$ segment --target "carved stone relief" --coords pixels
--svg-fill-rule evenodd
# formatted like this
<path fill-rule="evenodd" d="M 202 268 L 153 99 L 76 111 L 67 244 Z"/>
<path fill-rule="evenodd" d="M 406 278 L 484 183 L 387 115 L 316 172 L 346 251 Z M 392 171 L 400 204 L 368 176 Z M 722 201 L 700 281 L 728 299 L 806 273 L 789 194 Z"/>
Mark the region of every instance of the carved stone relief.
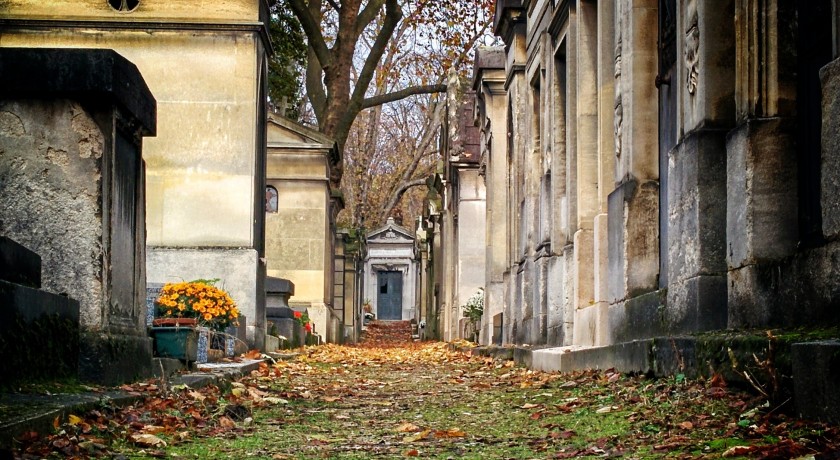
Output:
<path fill-rule="evenodd" d="M 622 48 L 622 40 L 621 21 L 620 17 L 617 22 L 616 35 L 615 55 L 614 74 L 615 79 L 619 79 L 621 72 Z"/>
<path fill-rule="evenodd" d="M 615 61 L 614 73 L 615 83 L 615 97 L 614 116 L 613 120 L 614 124 L 614 131 L 615 157 L 620 158 L 622 151 L 622 133 L 623 111 L 620 80 L 621 80 L 622 41 L 622 29 L 621 12 L 618 11 L 616 30 Z"/>
<path fill-rule="evenodd" d="M 699 50 L 700 34 L 698 24 L 698 17 L 695 0 L 688 1 L 686 16 L 685 42 L 684 47 L 686 74 L 686 84 L 689 94 L 694 95 L 696 92 L 698 82 Z"/>
<path fill-rule="evenodd" d="M 622 100 L 620 94 L 616 98 L 616 102 L 614 110 L 614 128 L 615 150 L 616 157 L 620 157 L 622 152 L 622 134 L 623 112 Z"/>

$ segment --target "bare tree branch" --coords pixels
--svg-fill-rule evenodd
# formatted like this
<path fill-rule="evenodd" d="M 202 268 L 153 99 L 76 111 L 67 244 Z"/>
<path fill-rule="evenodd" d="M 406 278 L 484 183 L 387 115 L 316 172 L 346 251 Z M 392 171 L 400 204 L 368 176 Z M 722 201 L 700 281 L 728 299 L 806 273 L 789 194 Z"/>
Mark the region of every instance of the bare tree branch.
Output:
<path fill-rule="evenodd" d="M 322 68 L 328 68 L 331 63 L 331 56 L 320 29 L 320 19 L 313 15 L 305 0 L 288 0 L 289 6 L 298 19 L 308 39 L 309 46 L 313 49 L 315 55 L 320 62 Z"/>
<path fill-rule="evenodd" d="M 393 195 L 390 197 L 388 202 L 383 206 L 381 214 L 382 218 L 386 217 L 399 202 L 402 197 L 410 188 L 427 184 L 426 183 L 427 177 L 420 177 L 409 181 L 401 183 Z"/>
<path fill-rule="evenodd" d="M 447 87 L 446 84 L 436 84 L 432 85 L 428 85 L 414 86 L 390 93 L 382 95 L 373 96 L 364 100 L 362 103 L 362 108 L 364 109 L 400 100 L 413 95 L 437 93 L 445 92 Z"/>
<path fill-rule="evenodd" d="M 327 103 L 327 97 L 322 80 L 322 69 L 319 62 L 315 57 L 311 46 L 308 51 L 308 56 L 306 73 L 305 78 L 306 92 L 311 104 L 319 124 L 322 123 Z"/>
<path fill-rule="evenodd" d="M 334 0 L 327 0 L 330 5 L 337 11 L 340 11 L 341 8 L 339 4 Z"/>
<path fill-rule="evenodd" d="M 394 31 L 402 17 L 402 11 L 397 0 L 386 0 L 385 6 L 386 10 L 384 23 L 379 31 L 362 68 L 350 99 L 349 107 L 341 123 L 341 127 L 349 130 L 352 123 L 355 118 L 362 109 L 362 102 L 385 50 L 394 33 Z"/>
<path fill-rule="evenodd" d="M 386 1 L 384 0 L 371 0 L 359 14 L 356 30 L 356 35 L 357 37 L 361 35 L 366 27 L 375 19 L 378 14 L 380 9 Z"/>

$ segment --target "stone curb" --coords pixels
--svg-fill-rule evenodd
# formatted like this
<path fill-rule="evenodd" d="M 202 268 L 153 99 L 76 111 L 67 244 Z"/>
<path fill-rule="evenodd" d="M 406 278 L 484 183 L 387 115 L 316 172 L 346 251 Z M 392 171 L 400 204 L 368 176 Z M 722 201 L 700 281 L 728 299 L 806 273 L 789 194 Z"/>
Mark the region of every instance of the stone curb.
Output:
<path fill-rule="evenodd" d="M 0 420 L 0 449 L 13 447 L 13 439 L 28 431 L 35 431 L 39 433 L 51 433 L 53 429 L 53 422 L 57 416 L 63 421 L 71 414 L 80 414 L 106 405 L 120 407 L 124 407 L 152 396 L 144 394 L 131 393 L 124 391 L 108 391 L 101 393 L 94 392 L 68 395 L 48 395 L 10 394 L 0 395 L 0 415 L 5 410 L 13 413 L 15 407 L 29 407 L 27 412 L 18 416 L 10 415 L 8 420 Z M 210 363 L 197 365 L 198 371 L 172 375 L 168 380 L 168 387 L 184 384 L 192 388 L 200 388 L 212 384 L 221 386 L 258 369 L 263 360 L 248 360 L 238 363 Z"/>
<path fill-rule="evenodd" d="M 666 377 L 682 374 L 689 378 L 720 376 L 728 383 L 757 393 L 756 385 L 760 386 L 780 403 L 793 401 L 798 415 L 811 419 L 835 423 L 840 422 L 840 398 L 833 389 L 840 387 L 840 340 L 806 341 L 795 338 L 775 337 L 772 341 L 766 336 L 755 335 L 708 334 L 687 337 L 660 337 L 597 347 L 582 347 L 578 346 L 537 348 L 514 346 L 510 347 L 488 346 L 467 347 L 450 344 L 451 350 L 502 360 L 512 360 L 518 365 L 540 371 L 565 373 L 593 369 L 614 369 L 622 373 L 643 374 Z"/>

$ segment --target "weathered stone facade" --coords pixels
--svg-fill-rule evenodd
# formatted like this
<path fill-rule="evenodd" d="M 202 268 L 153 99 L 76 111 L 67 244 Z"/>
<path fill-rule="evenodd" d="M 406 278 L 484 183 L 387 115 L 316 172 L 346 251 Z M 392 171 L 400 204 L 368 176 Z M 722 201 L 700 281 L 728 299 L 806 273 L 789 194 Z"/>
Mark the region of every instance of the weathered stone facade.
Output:
<path fill-rule="evenodd" d="M 475 71 L 477 121 L 482 133 L 481 163 L 487 186 L 487 298 L 480 342 L 564 346 L 600 346 L 659 336 L 732 328 L 823 325 L 840 322 L 838 214 L 837 107 L 837 11 L 829 0 L 762 2 L 747 0 L 638 0 L 596 1 L 499 0 L 494 27 L 506 46 L 479 50 Z"/>
<path fill-rule="evenodd" d="M 145 331 L 145 170 L 142 155 L 143 137 L 155 134 L 155 101 L 135 65 L 111 50 L 0 48 L 0 236 L 8 237 L 43 255 L 36 263 L 30 286 L 77 300 L 76 323 L 83 335 L 77 349 L 80 378 L 108 383 L 122 382 L 151 374 L 151 342 Z M 47 310 L 53 301 L 42 300 L 35 290 L 17 298 L 17 309 L 25 309 L 30 301 L 32 312 Z M 15 307 L 15 296 L 7 297 L 3 309 Z M 8 322 L 13 322 L 12 311 L 4 311 Z M 43 337 L 44 343 L 52 344 L 50 337 Z"/>
<path fill-rule="evenodd" d="M 460 82 L 453 78 L 449 83 L 447 95 L 447 122 L 442 141 L 442 153 L 444 157 L 444 166 L 437 193 L 442 197 L 439 217 L 441 250 L 437 255 L 443 261 L 443 271 L 437 272 L 440 298 L 437 313 L 437 330 L 443 340 L 453 340 L 466 337 L 470 333 L 465 329 L 470 326 L 464 316 L 464 307 L 470 297 L 485 286 L 485 267 L 487 247 L 485 234 L 486 202 L 485 184 L 480 166 L 480 131 L 474 124 L 474 107 L 475 95 L 471 91 L 464 94 Z"/>
<path fill-rule="evenodd" d="M 338 154 L 335 142 L 322 134 L 285 118 L 270 114 L 268 118 L 268 148 L 266 190 L 266 259 L 268 275 L 288 279 L 295 284 L 295 295 L 291 302 L 293 308 L 306 309 L 314 324 L 314 331 L 328 342 L 340 342 L 343 337 L 343 311 L 333 306 L 335 241 L 335 216 L 341 204 L 340 200 L 333 198 L 329 183 L 330 157 Z"/>
<path fill-rule="evenodd" d="M 385 225 L 368 233 L 366 237 L 366 253 L 364 269 L 363 299 L 370 301 L 376 318 L 380 320 L 416 320 L 419 314 L 417 288 L 418 265 L 414 237 L 409 230 L 395 223 L 394 219 L 389 217 Z"/>
<path fill-rule="evenodd" d="M 219 278 L 248 319 L 248 336 L 252 346 L 261 346 L 265 330 L 263 249 L 266 87 L 267 55 L 270 50 L 267 33 L 268 3 L 261 0 L 234 0 L 182 2 L 140 1 L 132 11 L 120 11 L 106 1 L 80 0 L 47 3 L 31 0 L 0 3 L 0 47 L 112 48 L 136 65 L 158 102 L 158 136 L 144 143 L 143 158 L 146 163 L 146 211 L 147 279 L 151 284 L 199 278 Z"/>

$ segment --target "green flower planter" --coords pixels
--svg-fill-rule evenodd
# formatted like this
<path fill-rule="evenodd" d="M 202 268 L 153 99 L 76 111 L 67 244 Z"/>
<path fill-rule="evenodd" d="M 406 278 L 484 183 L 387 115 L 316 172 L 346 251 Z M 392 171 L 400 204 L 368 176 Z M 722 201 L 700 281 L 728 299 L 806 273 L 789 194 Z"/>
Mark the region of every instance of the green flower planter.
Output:
<path fill-rule="evenodd" d="M 151 330 L 154 340 L 155 351 L 157 356 L 162 357 L 174 358 L 186 361 L 197 361 L 198 349 L 199 333 L 196 329 L 187 327 L 153 327 Z"/>

